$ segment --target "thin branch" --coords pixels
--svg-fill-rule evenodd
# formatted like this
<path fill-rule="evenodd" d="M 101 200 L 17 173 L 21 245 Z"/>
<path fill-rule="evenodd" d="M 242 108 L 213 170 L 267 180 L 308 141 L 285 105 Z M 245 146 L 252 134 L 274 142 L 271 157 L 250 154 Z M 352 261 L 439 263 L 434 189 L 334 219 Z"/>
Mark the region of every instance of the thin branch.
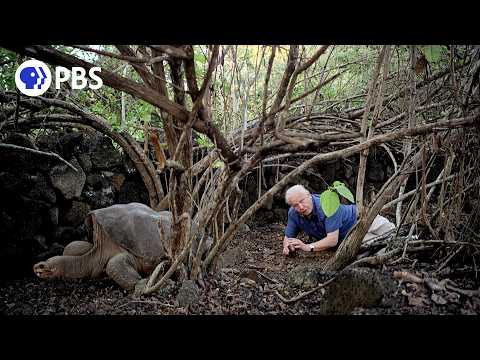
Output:
<path fill-rule="evenodd" d="M 382 210 L 385 210 L 401 201 L 402 201 L 411 196 L 418 193 L 418 192 L 417 188 L 413 190 L 403 194 L 399 197 L 391 201 L 383 206 Z M 457 174 L 453 174 L 444 179 L 440 179 L 430 183 L 426 185 L 427 189 L 432 187 L 433 186 L 440 184 L 444 181 L 453 179 L 455 177 L 459 175 Z M 469 169 L 468 168 L 467 173 L 474 169 L 473 167 Z"/>
<path fill-rule="evenodd" d="M 96 54 L 105 56 L 134 63 L 148 63 L 153 59 L 149 58 L 141 58 L 134 56 L 129 56 L 125 55 L 117 54 L 110 52 L 96 49 L 85 46 L 79 45 L 71 45 L 70 47 L 79 49 L 84 51 L 96 53 Z"/>
<path fill-rule="evenodd" d="M 173 57 L 184 59 L 188 59 L 189 58 L 186 52 L 180 48 L 172 46 L 166 45 L 147 45 L 152 48 L 160 51 L 169 55 Z"/>
<path fill-rule="evenodd" d="M 0 143 L 0 148 L 8 149 L 12 150 L 28 152 L 39 155 L 51 157 L 61 161 L 76 172 L 78 172 L 78 169 L 77 169 L 70 163 L 57 154 L 52 152 L 46 152 L 29 148 L 24 147 L 11 144 L 8 144 Z"/>
<path fill-rule="evenodd" d="M 302 293 L 297 296 L 290 299 L 287 299 L 284 297 L 276 290 L 274 292 L 283 302 L 288 303 L 292 303 L 297 301 L 309 295 L 326 286 L 332 282 L 335 278 L 335 277 L 319 285 L 313 289 L 309 291 Z"/>
<path fill-rule="evenodd" d="M 260 125 L 261 127 L 266 118 L 266 108 L 268 92 L 268 84 L 270 79 L 272 68 L 273 63 L 275 56 L 276 51 L 276 47 L 274 46 L 273 45 L 271 54 L 269 60 L 266 77 L 265 78 L 263 95 L 262 108 L 262 121 Z"/>

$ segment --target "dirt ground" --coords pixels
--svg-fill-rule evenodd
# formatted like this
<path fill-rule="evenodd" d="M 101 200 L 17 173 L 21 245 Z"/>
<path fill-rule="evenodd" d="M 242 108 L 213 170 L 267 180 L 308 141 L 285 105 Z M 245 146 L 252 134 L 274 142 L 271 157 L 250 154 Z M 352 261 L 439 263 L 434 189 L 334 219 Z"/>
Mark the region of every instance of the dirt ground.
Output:
<path fill-rule="evenodd" d="M 72 281 L 55 280 L 51 281 L 42 280 L 33 276 L 4 282 L 0 286 L 0 313 L 6 315 L 56 315 L 79 314 L 112 315 L 223 314 L 291 314 L 295 315 L 320 314 L 320 305 L 322 301 L 322 289 L 291 303 L 283 302 L 274 291 L 287 282 L 288 273 L 301 264 L 317 264 L 326 261 L 333 252 L 325 252 L 313 255 L 305 253 L 286 258 L 281 254 L 282 223 L 271 223 L 265 226 L 251 224 L 251 230 L 237 235 L 228 246 L 228 255 L 223 260 L 223 267 L 208 277 L 200 287 L 194 301 L 185 306 L 180 306 L 177 297 L 181 284 L 171 283 L 161 291 L 152 295 L 137 298 L 120 287 L 107 277 Z M 456 293 L 432 294 L 421 285 L 395 280 L 398 286 L 394 293 L 384 295 L 391 299 L 389 306 L 381 305 L 367 309 L 355 308 L 350 314 L 480 314 L 480 300 L 478 295 L 464 295 Z M 467 267 L 465 271 L 450 272 L 448 276 L 459 288 L 474 290 L 478 289 L 480 282 Z M 393 276 L 393 270 L 405 270 L 420 276 L 428 274 L 430 263 L 413 262 L 382 269 L 385 274 Z M 283 293 L 284 298 L 292 298 L 301 292 L 293 293 Z"/>

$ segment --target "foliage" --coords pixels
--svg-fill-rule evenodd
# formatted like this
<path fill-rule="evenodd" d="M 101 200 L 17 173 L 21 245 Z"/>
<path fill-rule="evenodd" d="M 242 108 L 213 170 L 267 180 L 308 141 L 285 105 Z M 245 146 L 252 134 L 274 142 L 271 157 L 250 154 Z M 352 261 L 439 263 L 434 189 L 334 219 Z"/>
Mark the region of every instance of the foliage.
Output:
<path fill-rule="evenodd" d="M 268 60 L 272 51 L 272 47 L 259 45 L 247 46 L 232 45 L 220 47 L 221 60 L 212 79 L 211 93 L 212 119 L 215 125 L 225 133 L 257 120 L 261 114 L 265 78 L 267 73 Z M 336 99 L 353 95 L 357 90 L 359 85 L 365 86 L 369 75 L 367 70 L 375 59 L 377 48 L 361 46 L 335 46 L 327 64 L 327 56 L 322 56 L 314 66 L 299 77 L 292 96 L 297 97 L 317 85 L 321 80 L 336 73 L 335 67 L 363 56 L 371 57 L 371 61 L 352 65 L 345 74 L 335 81 L 322 88 L 316 102 L 320 104 Z M 68 90 L 73 98 L 107 121 L 117 130 L 120 126 L 122 93 L 104 85 L 101 89 L 95 91 L 89 90 L 74 91 Z M 56 45 L 54 48 L 92 62 L 101 67 L 135 81 L 141 81 L 138 74 L 132 66 L 126 66 L 124 61 L 104 56 L 67 46 Z M 151 115 L 156 110 L 151 105 L 133 98 L 129 95 L 124 95 L 126 111 L 125 128 L 139 140 L 143 139 L 143 124 L 151 122 Z M 275 93 L 279 86 L 288 57 L 289 45 L 278 45 L 269 82 L 269 90 L 267 100 L 267 111 L 273 102 Z M 208 46 L 197 45 L 193 47 L 196 73 L 199 86 L 201 86 L 207 69 L 210 50 Z M 4 65 L 0 74 L 0 86 L 5 90 L 14 90 L 14 76 L 15 64 Z M 309 45 L 300 47 L 301 61 L 304 62 L 318 50 L 319 46 Z M 118 54 L 118 49 L 110 45 L 88 45 L 93 48 Z M 2 49 L 0 53 L 0 61 L 11 58 L 16 61 L 16 54 Z M 213 144 L 204 136 L 198 141 L 201 147 L 212 148 Z M 300 103 L 310 105 L 315 95 L 311 94 Z M 171 97 L 173 92 L 167 72 L 167 86 Z M 299 106 L 292 106 L 292 112 L 299 112 Z M 187 106 L 191 106 L 190 96 L 186 96 Z M 323 105 L 317 105 L 314 109 L 320 111 Z M 169 65 L 166 61 L 164 65 L 167 70 Z"/>
<path fill-rule="evenodd" d="M 446 48 L 443 46 L 436 45 L 434 46 L 425 46 L 421 47 L 422 50 L 427 60 L 430 64 L 437 62 L 441 59 L 442 55 L 443 52 L 443 55 L 446 51 Z"/>
<path fill-rule="evenodd" d="M 213 123 L 225 134 L 257 121 L 261 117 L 265 80 L 273 45 L 222 45 L 219 52 L 219 62 L 213 75 L 209 89 L 212 118 Z M 299 114 L 313 104 L 313 112 L 333 111 L 337 110 L 335 103 L 342 99 L 349 99 L 346 105 L 353 108 L 363 106 L 367 87 L 381 46 L 373 45 L 333 45 L 309 68 L 299 75 L 293 88 L 292 98 L 297 97 L 312 89 L 322 81 L 335 75 L 341 73 L 339 77 L 321 88 L 318 94 L 313 92 L 290 107 L 290 115 Z M 122 93 L 104 85 L 101 89 L 95 91 L 87 90 L 72 92 L 74 97 L 94 113 L 104 118 L 116 129 L 120 128 L 122 101 Z M 160 121 L 154 123 L 155 108 L 149 104 L 124 94 L 126 113 L 124 127 L 139 140 L 143 139 L 143 124 L 151 124 L 157 127 L 162 126 Z M 55 48 L 94 63 L 103 68 L 134 81 L 142 81 L 134 67 L 121 60 L 66 46 L 55 45 Z M 267 100 L 267 113 L 274 102 L 287 62 L 289 50 L 289 45 L 277 45 L 268 87 Z M 450 60 L 450 49 L 443 45 L 421 45 L 416 48 L 426 57 L 432 72 Z M 400 79 L 405 78 L 405 72 L 409 59 L 409 46 L 395 46 L 392 47 L 390 72 Z M 16 57 L 13 53 L 0 48 L 0 63 L 11 58 L 14 62 L 0 67 L 0 87 L 4 90 L 14 90 L 14 74 Z M 196 74 L 199 88 L 201 86 L 207 70 L 211 47 L 204 45 L 194 45 L 193 49 Z M 319 44 L 300 46 L 298 63 L 304 63 L 320 48 Z M 173 97 L 168 61 L 164 61 L 169 99 Z M 118 54 L 116 47 L 111 45 L 88 45 L 93 48 Z M 199 139 L 199 146 L 209 148 L 215 146 L 204 136 Z M 192 106 L 190 96 L 185 96 L 188 109 Z M 132 45 L 132 50 L 138 54 L 138 47 Z"/>
<path fill-rule="evenodd" d="M 247 124 L 257 120 L 261 114 L 265 78 L 267 74 L 268 60 L 272 51 L 270 46 L 226 46 L 222 47 L 221 56 L 223 60 L 217 67 L 217 73 L 213 80 L 214 97 L 213 102 L 213 117 L 219 127 L 226 133 L 243 125 L 245 113 Z M 322 88 L 315 102 L 315 111 L 321 111 L 334 100 L 350 97 L 358 93 L 358 88 L 366 88 L 372 66 L 375 62 L 379 47 L 355 46 L 332 46 L 313 66 L 298 77 L 291 98 L 297 97 L 316 86 L 322 81 L 338 72 L 341 66 L 344 74 L 337 79 Z M 288 46 L 280 45 L 277 49 L 270 77 L 267 101 L 267 112 L 274 100 L 274 95 L 282 78 L 288 56 Z M 195 56 L 197 69 L 201 78 L 206 66 L 206 48 L 195 47 Z M 310 45 L 301 47 L 300 55 L 302 63 L 309 59 L 320 47 Z M 291 113 L 297 113 L 304 104 L 311 105 L 316 94 L 312 93 L 296 104 L 291 107 Z M 358 99 L 351 104 L 361 106 L 363 100 Z M 352 66 L 345 67 L 348 62 Z M 358 58 L 362 61 L 355 62 Z"/>
<path fill-rule="evenodd" d="M 328 189 L 321 193 L 320 198 L 321 205 L 322 209 L 327 217 L 332 216 L 337 210 L 340 204 L 339 194 L 345 198 L 352 203 L 354 203 L 354 198 L 351 192 L 344 183 L 339 181 L 335 181 L 332 186 L 329 186 Z"/>
<path fill-rule="evenodd" d="M 216 160 L 212 165 L 213 168 L 223 168 L 225 164 L 224 163 L 224 162 L 220 160 Z"/>
<path fill-rule="evenodd" d="M 214 145 L 210 140 L 205 134 L 197 133 L 198 135 L 197 142 L 199 146 L 199 147 L 204 148 L 210 149 L 214 147 Z"/>
<path fill-rule="evenodd" d="M 122 93 L 108 86 L 105 86 L 95 91 L 85 89 L 76 93 L 79 101 L 84 103 L 93 113 L 103 118 L 112 125 L 113 129 L 120 129 L 121 121 L 121 103 Z M 144 137 L 143 126 L 148 125 L 152 122 L 152 115 L 155 111 L 154 106 L 142 100 L 138 100 L 127 94 L 124 94 L 125 106 L 125 122 L 122 126 L 138 140 L 143 141 Z M 116 72 L 127 77 L 135 81 L 141 81 L 137 72 L 131 66 L 127 66 L 124 73 L 125 63 L 117 59 L 99 56 L 82 50 L 69 48 L 74 55 L 88 61 L 93 61 L 99 66 L 110 71 Z M 90 47 L 105 51 L 116 52 L 115 46 L 106 45 L 93 45 Z M 159 124 L 154 125 L 159 127 Z"/>
<path fill-rule="evenodd" d="M 15 74 L 17 58 L 17 54 L 7 50 L 0 48 L 0 90 L 5 91 L 15 91 Z"/>

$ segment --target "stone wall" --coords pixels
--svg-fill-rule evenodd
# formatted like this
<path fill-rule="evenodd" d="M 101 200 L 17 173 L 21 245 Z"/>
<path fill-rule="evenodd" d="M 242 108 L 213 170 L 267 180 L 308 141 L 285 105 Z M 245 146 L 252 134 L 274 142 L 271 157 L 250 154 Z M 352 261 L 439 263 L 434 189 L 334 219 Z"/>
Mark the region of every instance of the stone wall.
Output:
<path fill-rule="evenodd" d="M 84 220 L 89 211 L 119 203 L 140 202 L 148 205 L 148 195 L 140 176 L 129 159 L 125 158 L 120 150 L 116 149 L 110 139 L 96 132 L 73 131 L 65 132 L 53 132 L 45 130 L 28 136 L 16 133 L 8 134 L 3 142 L 44 151 L 57 153 L 75 167 L 78 171 L 72 169 L 64 163 L 53 158 L 22 151 L 0 150 L 0 278 L 14 278 L 24 273 L 31 273 L 31 267 L 34 262 L 61 253 L 65 245 L 74 240 L 82 240 L 86 234 Z"/>

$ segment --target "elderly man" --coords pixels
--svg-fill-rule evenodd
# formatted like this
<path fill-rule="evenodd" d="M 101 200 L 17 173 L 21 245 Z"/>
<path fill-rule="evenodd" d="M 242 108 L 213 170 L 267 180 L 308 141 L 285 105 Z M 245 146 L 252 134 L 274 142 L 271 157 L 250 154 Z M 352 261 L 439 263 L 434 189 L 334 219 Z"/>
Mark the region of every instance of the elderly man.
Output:
<path fill-rule="evenodd" d="M 283 242 L 283 254 L 286 255 L 298 249 L 307 252 L 316 252 L 332 248 L 336 249 L 357 220 L 357 210 L 356 205 L 347 205 L 341 204 L 335 213 L 331 217 L 326 217 L 321 207 L 319 194 L 312 194 L 301 185 L 294 185 L 286 191 L 285 199 L 290 208 L 288 212 L 288 221 Z M 364 241 L 383 234 L 395 228 L 394 224 L 378 214 L 363 241 Z M 314 242 L 307 244 L 296 238 L 296 237 L 302 229 L 310 238 Z"/>

